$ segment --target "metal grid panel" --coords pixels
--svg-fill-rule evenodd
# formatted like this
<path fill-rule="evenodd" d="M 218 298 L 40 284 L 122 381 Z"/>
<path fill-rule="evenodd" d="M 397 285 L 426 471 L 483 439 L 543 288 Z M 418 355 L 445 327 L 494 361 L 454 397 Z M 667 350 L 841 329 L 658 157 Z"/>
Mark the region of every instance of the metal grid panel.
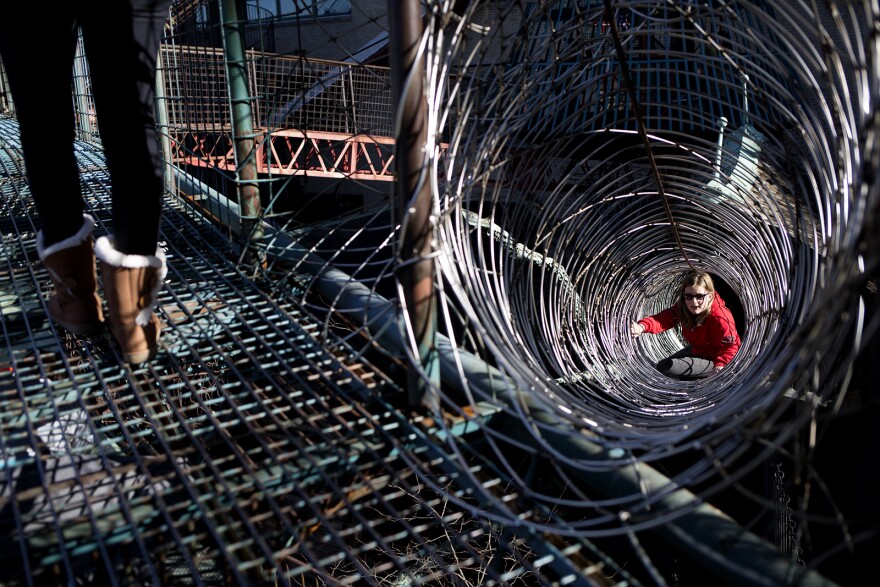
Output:
<path fill-rule="evenodd" d="M 231 126 L 228 90 L 225 73 L 223 50 L 206 47 L 188 47 L 163 44 L 161 51 L 163 101 L 167 110 L 168 125 L 173 129 L 187 129 L 198 128 L 204 130 L 231 131 Z"/>
<path fill-rule="evenodd" d="M 372 135 L 384 137 L 393 136 L 390 78 L 389 68 L 365 65 L 269 54 L 249 51 L 247 55 L 256 126 L 271 129 L 300 129 L 306 131 Z M 231 131 L 225 67 L 222 49 L 164 44 L 162 48 L 162 77 L 165 90 L 164 101 L 167 105 L 169 127 L 173 129 Z"/>
<path fill-rule="evenodd" d="M 264 99 L 262 126 L 270 128 L 287 128 L 355 134 L 362 133 L 388 137 L 393 135 L 393 127 L 391 103 L 390 72 L 387 68 L 359 64 L 314 60 L 292 57 L 267 55 L 254 62 L 256 85 Z"/>
<path fill-rule="evenodd" d="M 407 418 L 389 402 L 402 394 L 393 382 L 325 330 L 289 295 L 272 299 L 234 266 L 237 253 L 227 239 L 181 201 L 168 197 L 161 236 L 170 269 L 159 301 L 164 327 L 160 356 L 134 371 L 122 363 L 107 333 L 76 339 L 55 328 L 44 316 L 49 279 L 36 255 L 34 215 L 17 154 L 16 123 L 2 119 L 2 259 L 1 269 L 3 346 L 0 350 L 1 525 L 8 564 L 20 558 L 24 563 L 1 582 L 6 585 L 107 581 L 114 584 L 298 584 L 316 585 L 400 583 L 406 577 L 424 584 L 549 584 L 568 576 L 575 584 L 591 574 L 601 578 L 604 557 L 583 540 L 551 541 L 530 533 L 517 536 L 487 520 L 474 518 L 448 500 L 445 491 L 472 502 L 474 478 L 492 488 L 506 485 L 489 463 L 475 454 L 472 471 L 462 470 L 440 444 L 431 419 Z M 109 194 L 101 151 L 79 144 L 78 151 L 89 212 L 97 218 L 97 236 L 109 229 Z"/>

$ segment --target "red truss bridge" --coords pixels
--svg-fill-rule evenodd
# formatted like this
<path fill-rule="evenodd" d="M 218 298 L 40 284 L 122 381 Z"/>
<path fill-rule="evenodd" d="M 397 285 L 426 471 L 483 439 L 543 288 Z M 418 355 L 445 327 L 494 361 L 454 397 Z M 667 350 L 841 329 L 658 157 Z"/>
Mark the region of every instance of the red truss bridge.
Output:
<path fill-rule="evenodd" d="M 260 130 L 255 138 L 257 173 L 279 175 L 307 175 L 315 177 L 385 181 L 393 181 L 394 138 L 388 137 L 321 131 L 306 131 L 295 129 L 284 129 L 270 131 Z M 192 131 L 181 133 L 174 142 L 175 163 L 200 167 L 212 167 L 233 172 L 236 168 L 233 140 L 228 132 Z M 446 151 L 447 146 L 443 144 L 439 146 L 441 154 Z"/>

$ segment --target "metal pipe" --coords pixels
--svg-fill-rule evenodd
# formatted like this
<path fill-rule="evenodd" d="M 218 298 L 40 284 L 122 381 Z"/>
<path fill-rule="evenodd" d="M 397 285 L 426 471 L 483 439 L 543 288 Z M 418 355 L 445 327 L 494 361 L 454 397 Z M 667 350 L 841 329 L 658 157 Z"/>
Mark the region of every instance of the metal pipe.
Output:
<path fill-rule="evenodd" d="M 413 345 L 412 353 L 420 362 L 424 375 L 411 367 L 408 371 L 408 391 L 410 405 L 416 405 L 421 402 L 428 384 L 440 385 L 435 344 L 437 321 L 437 306 L 434 288 L 432 205 L 432 196 L 427 178 L 426 151 L 428 136 L 427 104 L 424 79 L 425 63 L 420 47 L 423 28 L 420 4 L 417 0 L 389 0 L 390 32 L 390 49 L 393 97 L 397 105 L 397 119 L 395 157 L 397 180 L 395 185 L 401 229 L 401 239 L 399 255 L 403 300 L 406 314 L 403 318 Z"/>
<path fill-rule="evenodd" d="M 715 163 L 715 168 L 714 177 L 716 180 L 720 180 L 721 163 L 722 158 L 723 146 L 724 130 L 728 123 L 728 119 L 722 115 L 718 120 L 719 130 Z"/>
<path fill-rule="evenodd" d="M 172 166 L 173 156 L 172 146 L 170 138 L 166 97 L 164 79 L 164 72 L 161 66 L 156 68 L 156 89 L 155 102 L 156 120 L 159 131 L 159 138 L 163 156 L 164 168 L 163 176 L 166 190 L 173 192 L 175 191 L 174 175 Z M 157 59 L 161 60 L 162 55 L 161 50 Z"/>
<path fill-rule="evenodd" d="M 73 61 L 73 76 L 74 94 L 78 111 L 76 130 L 78 139 L 94 143 L 96 136 L 100 136 L 97 127 L 95 113 L 90 109 L 89 100 L 90 92 L 85 83 L 89 74 L 85 67 L 86 63 L 81 34 L 80 34 L 77 41 L 75 57 Z"/>
<path fill-rule="evenodd" d="M 248 69 L 244 45 L 243 23 L 239 18 L 235 0 L 222 0 L 219 4 L 224 53 L 229 96 L 238 191 L 241 205 L 242 221 L 246 229 L 243 234 L 251 262 L 257 262 L 258 258 L 252 245 L 262 240 L 261 224 L 257 220 L 260 214 L 261 206 L 259 194 L 253 114 L 248 86 Z"/>

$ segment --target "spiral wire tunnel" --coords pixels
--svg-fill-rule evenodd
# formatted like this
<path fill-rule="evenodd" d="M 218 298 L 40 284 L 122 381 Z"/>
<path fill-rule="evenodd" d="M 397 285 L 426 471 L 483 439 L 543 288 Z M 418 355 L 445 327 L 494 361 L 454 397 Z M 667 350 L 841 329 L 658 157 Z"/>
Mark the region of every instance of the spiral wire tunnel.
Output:
<path fill-rule="evenodd" d="M 490 359 L 506 383 L 485 393 L 473 385 L 473 401 L 495 403 L 525 430 L 515 441 L 501 428 L 486 432 L 493 459 L 516 479 L 521 466 L 498 447 L 530 446 L 555 478 L 595 477 L 631 466 L 677 464 L 661 487 L 634 486 L 612 496 L 576 492 L 565 501 L 577 515 L 567 528 L 589 536 L 662 525 L 675 513 L 657 503 L 676 488 L 697 488 L 705 496 L 716 494 L 776 452 L 797 460 L 787 449 L 815 420 L 819 406 L 845 404 L 855 357 L 876 336 L 876 317 L 866 321 L 865 305 L 875 306 L 878 254 L 871 227 L 876 224 L 877 6 L 871 3 L 681 2 L 553 2 L 469 7 L 454 35 L 437 43 L 436 68 L 448 75 L 431 104 L 450 152 L 437 163 L 439 183 L 438 257 L 447 321 L 467 324 L 468 336 L 454 342 Z M 683 346 L 677 333 L 631 339 L 629 323 L 672 305 L 681 274 L 690 268 L 711 272 L 736 311 L 744 345 L 728 368 L 708 380 L 684 383 L 660 376 L 652 364 Z M 547 504 L 560 504 L 560 496 L 522 480 L 518 489 Z M 596 453 L 573 458 L 574 445 L 587 437 Z"/>
<path fill-rule="evenodd" d="M 274 20 L 250 5 L 243 36 L 248 96 L 232 95 L 223 36 L 232 3 L 189 0 L 174 3 L 162 51 L 161 131 L 174 188 L 166 195 L 162 234 L 171 267 L 158 312 L 167 326 L 156 362 L 133 369 L 121 364 L 108 338 L 63 336 L 43 316 L 45 273 L 33 256 L 36 229 L 13 120 L 0 119 L 3 212 L 2 324 L 6 346 L 0 349 L 3 465 L 0 489 L 4 535 L 25 566 L 0 580 L 5 585 L 108 581 L 112 584 L 601 585 L 845 585 L 869 568 L 880 530 L 873 492 L 878 325 L 876 282 L 880 260 L 880 133 L 880 9 L 876 1 L 424 1 L 420 44 L 428 137 L 419 181 L 431 191 L 430 214 L 390 198 L 390 146 L 401 131 L 381 50 L 390 29 L 387 3 L 310 2 L 305 11 Z M 677 331 L 632 339 L 629 323 L 671 306 L 684 270 L 708 270 L 734 315 L 744 344 L 731 364 L 709 379 L 685 382 L 664 378 L 653 364 L 684 345 Z M 419 213 L 431 221 L 433 278 L 438 320 L 429 357 L 420 356 L 404 291 L 410 260 L 401 262 L 409 216 Z M 88 208 L 104 232 L 110 219 L 105 164 L 92 127 L 77 146 Z M 253 105 L 256 182 L 233 154 L 234 108 L 247 100 Z M 347 44 L 345 7 L 369 40 L 357 51 Z M 243 186 L 259 185 L 259 216 L 246 207 Z M 420 375 L 425 393 L 414 405 L 403 388 Z"/>

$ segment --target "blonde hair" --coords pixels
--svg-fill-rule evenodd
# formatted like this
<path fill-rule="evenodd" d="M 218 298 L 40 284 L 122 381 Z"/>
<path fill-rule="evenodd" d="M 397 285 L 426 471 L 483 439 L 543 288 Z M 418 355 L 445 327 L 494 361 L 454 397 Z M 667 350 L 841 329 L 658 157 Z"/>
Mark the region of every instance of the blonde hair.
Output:
<path fill-rule="evenodd" d="M 692 271 L 685 275 L 680 287 L 678 299 L 676 305 L 678 312 L 679 321 L 682 327 L 691 330 L 701 325 L 710 313 L 715 296 L 713 295 L 710 300 L 706 303 L 704 310 L 698 314 L 694 314 L 689 311 L 686 305 L 684 297 L 686 287 L 694 287 L 701 286 L 709 292 L 714 294 L 715 290 L 713 281 L 710 275 L 706 272 Z"/>

